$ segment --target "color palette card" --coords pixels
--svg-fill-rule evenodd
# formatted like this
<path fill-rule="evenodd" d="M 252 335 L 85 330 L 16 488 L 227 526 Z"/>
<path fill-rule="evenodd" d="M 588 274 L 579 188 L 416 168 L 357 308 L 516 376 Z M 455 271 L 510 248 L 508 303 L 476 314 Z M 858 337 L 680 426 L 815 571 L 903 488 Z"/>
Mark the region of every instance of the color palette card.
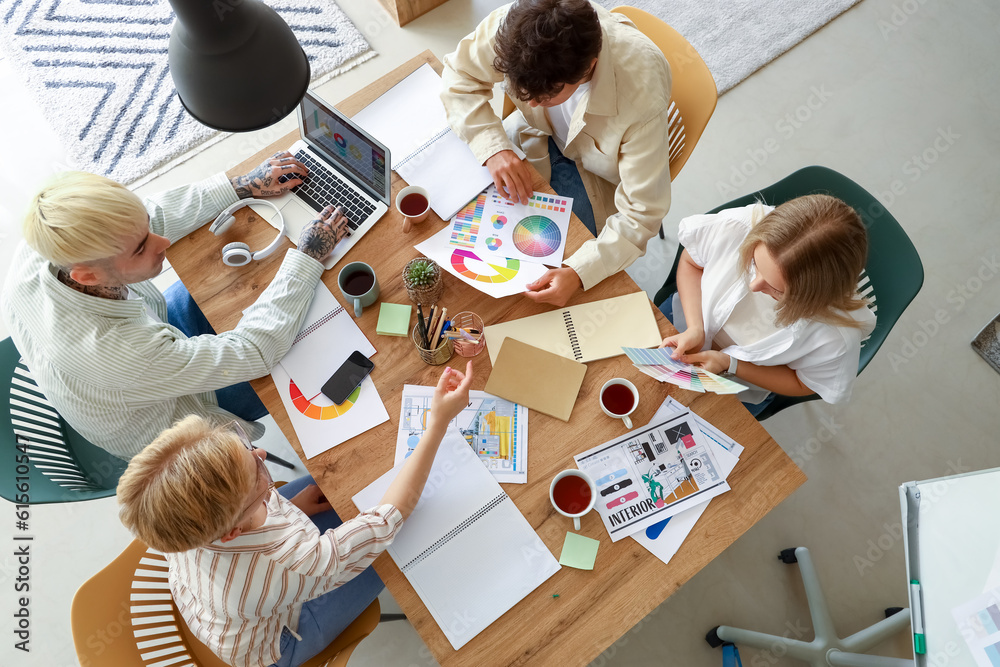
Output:
<path fill-rule="evenodd" d="M 476 239 L 475 252 L 481 256 L 508 258 L 558 267 L 562 264 L 570 219 L 572 214 L 572 198 L 538 192 L 534 192 L 527 205 L 509 201 L 494 190 L 489 191 L 482 211 L 480 229 Z"/>
<path fill-rule="evenodd" d="M 702 368 L 675 360 L 671 356 L 673 348 L 662 348 L 650 349 L 623 347 L 622 349 L 638 370 L 662 382 L 669 382 L 685 389 L 702 393 L 708 392 L 720 394 L 735 394 L 748 388 L 746 386 L 710 372 Z"/>

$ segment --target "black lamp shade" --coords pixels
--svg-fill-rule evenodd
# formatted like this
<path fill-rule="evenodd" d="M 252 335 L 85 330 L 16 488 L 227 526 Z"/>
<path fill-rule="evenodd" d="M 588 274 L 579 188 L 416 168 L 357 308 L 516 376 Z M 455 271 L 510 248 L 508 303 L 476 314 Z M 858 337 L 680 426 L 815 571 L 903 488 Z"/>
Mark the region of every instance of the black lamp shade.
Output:
<path fill-rule="evenodd" d="M 272 125 L 293 111 L 306 93 L 310 78 L 310 67 L 305 54 L 288 25 L 275 11 L 258 0 L 169 0 L 177 17 L 172 29 L 168 52 L 170 71 L 181 103 L 196 120 L 215 129 L 233 132 L 252 131 Z"/>

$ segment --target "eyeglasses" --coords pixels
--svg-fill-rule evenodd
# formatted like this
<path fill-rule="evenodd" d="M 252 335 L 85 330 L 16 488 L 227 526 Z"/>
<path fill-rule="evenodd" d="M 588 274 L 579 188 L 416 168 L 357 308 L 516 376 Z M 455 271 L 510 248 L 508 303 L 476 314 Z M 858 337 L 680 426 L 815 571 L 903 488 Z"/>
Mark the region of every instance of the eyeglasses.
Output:
<path fill-rule="evenodd" d="M 273 480 L 269 471 L 261 458 L 253 454 L 256 448 L 243 428 L 239 423 L 234 421 L 229 425 L 239 438 L 241 442 L 251 453 L 254 457 L 258 468 L 257 472 L 256 485 L 259 485 L 262 478 L 267 480 L 267 486 L 241 513 L 240 518 L 259 505 L 263 500 L 269 496 L 274 487 Z"/>
<path fill-rule="evenodd" d="M 783 296 L 785 291 L 776 289 L 765 280 L 764 281 L 765 291 L 771 296 L 777 299 Z M 757 278 L 758 274 L 755 258 L 751 255 L 750 268 L 750 280 L 751 282 Z"/>

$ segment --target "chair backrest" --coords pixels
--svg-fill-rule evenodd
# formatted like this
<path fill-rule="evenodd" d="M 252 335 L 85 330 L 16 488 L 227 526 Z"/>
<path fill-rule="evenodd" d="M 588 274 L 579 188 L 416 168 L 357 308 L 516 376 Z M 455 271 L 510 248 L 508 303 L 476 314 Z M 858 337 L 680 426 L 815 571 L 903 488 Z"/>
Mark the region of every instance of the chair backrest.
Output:
<path fill-rule="evenodd" d="M 869 299 L 869 306 L 878 317 L 875 329 L 862 345 L 858 373 L 864 370 L 906 308 L 922 287 L 924 273 L 918 253 L 902 227 L 877 199 L 854 181 L 831 169 L 819 166 L 811 166 L 799 170 L 772 185 L 719 206 L 708 213 L 715 213 L 730 208 L 742 207 L 759 200 L 771 205 L 778 205 L 800 196 L 822 193 L 837 197 L 853 207 L 859 214 L 868 231 L 869 251 L 865 270 L 859 278 L 859 291 Z M 764 419 L 793 404 L 818 398 L 814 395 L 808 397 L 778 397 L 757 419 Z M 679 248 L 672 270 L 654 299 L 658 305 L 676 290 L 676 270 L 682 248 Z"/>
<path fill-rule="evenodd" d="M 74 642 L 81 664 L 104 665 L 128 665 L 132 667 L 227 667 L 224 663 L 193 635 L 177 609 L 169 589 L 167 561 L 162 554 L 149 548 L 139 540 L 134 540 L 114 561 L 82 585 L 72 602 L 71 619 Z M 372 632 L 379 623 L 380 607 L 377 599 L 325 649 L 305 663 L 303 667 L 341 667 L 360 642 Z"/>
<path fill-rule="evenodd" d="M 12 340 L 8 338 L 0 342 L 0 377 L 7 379 L 7 399 L 0 407 L 0 449 L 9 453 L 9 461 L 15 461 L 15 455 L 20 455 L 28 460 L 18 459 L 18 466 L 0 466 L 0 496 L 12 501 L 18 498 L 18 478 L 27 476 L 29 502 L 34 504 L 78 501 L 114 495 L 117 482 L 127 463 L 88 442 L 66 423 L 43 394 L 23 361 Z"/>
<path fill-rule="evenodd" d="M 715 109 L 718 97 L 716 84 L 706 64 L 691 44 L 673 28 L 655 16 L 643 10 L 628 6 L 618 6 L 611 11 L 625 16 L 660 49 L 670 65 L 672 78 L 671 101 L 668 112 L 669 150 L 669 163 L 671 178 L 676 178 L 693 151 Z"/>

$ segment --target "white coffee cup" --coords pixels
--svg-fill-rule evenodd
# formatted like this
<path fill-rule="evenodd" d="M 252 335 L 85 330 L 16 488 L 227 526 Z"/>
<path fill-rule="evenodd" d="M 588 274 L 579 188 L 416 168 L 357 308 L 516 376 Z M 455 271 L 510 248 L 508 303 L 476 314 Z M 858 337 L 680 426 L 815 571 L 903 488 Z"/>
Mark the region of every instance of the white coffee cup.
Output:
<path fill-rule="evenodd" d="M 622 378 L 613 378 L 604 384 L 599 394 L 599 402 L 602 409 L 607 415 L 615 418 L 619 418 L 623 420 L 627 429 L 632 429 L 633 425 L 629 415 L 633 413 L 638 406 L 639 396 L 637 389 L 629 380 Z M 620 385 L 629 389 L 632 395 L 632 405 L 628 410 L 622 413 L 617 413 L 609 410 L 605 403 L 604 396 L 607 389 L 614 385 Z"/>
<path fill-rule="evenodd" d="M 576 469 L 567 469 L 557 474 L 550 484 L 550 501 L 557 512 L 569 518 L 572 518 L 574 522 L 574 529 L 578 531 L 581 529 L 580 517 L 592 510 L 595 504 L 597 495 L 596 486 L 594 482 L 587 473 Z M 567 511 L 577 509 L 577 507 L 568 507 L 565 509 L 561 508 L 556 502 L 554 493 L 557 484 L 563 479 L 571 476 L 576 477 L 583 481 L 589 487 L 590 495 L 590 500 L 584 509 L 575 512 Z"/>
<path fill-rule="evenodd" d="M 420 223 L 426 220 L 431 209 L 429 194 L 425 188 L 418 186 L 413 185 L 405 187 L 398 193 L 395 201 L 396 209 L 403 218 L 403 222 L 402 229 L 403 233 L 408 233 L 412 225 Z M 411 195 L 418 195 L 424 198 L 425 206 L 421 212 L 414 211 L 411 213 L 404 212 L 403 201 Z"/>

